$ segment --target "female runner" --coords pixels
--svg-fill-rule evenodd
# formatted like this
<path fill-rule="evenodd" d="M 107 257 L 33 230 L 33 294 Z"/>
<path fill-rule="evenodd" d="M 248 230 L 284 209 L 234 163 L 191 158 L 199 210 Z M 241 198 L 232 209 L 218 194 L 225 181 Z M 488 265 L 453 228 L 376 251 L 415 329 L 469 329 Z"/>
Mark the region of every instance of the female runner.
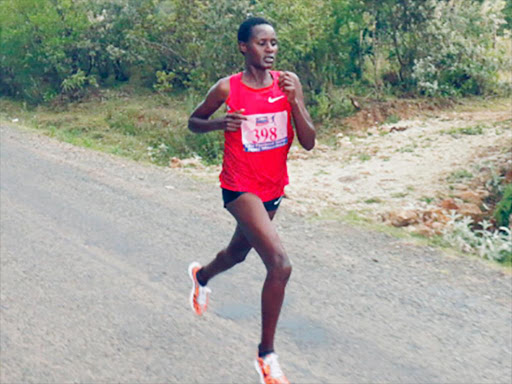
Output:
<path fill-rule="evenodd" d="M 223 130 L 225 135 L 223 166 L 220 178 L 224 206 L 236 219 L 237 225 L 230 243 L 205 267 L 196 262 L 189 264 L 189 275 L 192 280 L 191 305 L 196 314 L 201 315 L 206 311 L 210 290 L 207 286 L 208 280 L 243 261 L 253 247 L 262 259 L 267 271 L 261 297 L 262 313 L 262 332 L 255 365 L 262 384 L 289 383 L 280 368 L 274 348 L 274 336 L 285 293 L 285 287 L 292 271 L 291 263 L 272 222 L 284 194 L 284 188 L 288 183 L 286 160 L 294 135 L 291 119 L 300 144 L 307 150 L 311 150 L 315 143 L 315 129 L 305 105 L 300 81 L 295 73 L 272 71 L 278 49 L 276 34 L 271 24 L 263 18 L 249 18 L 240 25 L 238 33 L 238 46 L 245 59 L 245 68 L 243 72 L 220 79 L 209 91 L 205 98 L 194 111 L 189 120 L 189 129 L 196 133 L 204 133 L 216 130 Z M 225 103 L 227 107 L 227 114 L 221 118 L 210 119 L 213 113 Z"/>

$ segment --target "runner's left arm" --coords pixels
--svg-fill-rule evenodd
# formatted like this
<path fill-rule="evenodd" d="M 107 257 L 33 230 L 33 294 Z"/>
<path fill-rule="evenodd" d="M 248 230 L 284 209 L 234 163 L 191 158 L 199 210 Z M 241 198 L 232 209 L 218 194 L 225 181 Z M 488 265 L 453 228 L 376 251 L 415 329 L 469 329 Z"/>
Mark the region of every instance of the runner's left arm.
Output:
<path fill-rule="evenodd" d="M 281 72 L 279 78 L 279 87 L 287 97 L 292 109 L 292 115 L 299 142 L 308 151 L 314 148 L 315 142 L 316 132 L 311 118 L 306 108 L 303 95 L 302 86 L 298 77 L 294 72 Z"/>

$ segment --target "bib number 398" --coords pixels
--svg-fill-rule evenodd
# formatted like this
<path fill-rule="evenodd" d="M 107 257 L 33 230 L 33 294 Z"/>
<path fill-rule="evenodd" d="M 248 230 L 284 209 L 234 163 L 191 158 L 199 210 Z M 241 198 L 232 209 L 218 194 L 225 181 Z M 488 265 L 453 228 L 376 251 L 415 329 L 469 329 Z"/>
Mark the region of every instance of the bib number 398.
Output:
<path fill-rule="evenodd" d="M 282 112 L 277 112 L 265 114 L 247 115 L 247 120 L 243 122 L 241 127 L 242 131 L 242 139 L 244 150 L 247 152 L 259 152 L 281 147 L 288 143 L 287 128 L 288 117 L 286 111 L 280 111 Z"/>
<path fill-rule="evenodd" d="M 260 130 L 256 129 L 252 130 L 252 132 L 255 138 L 255 143 L 271 141 L 275 141 L 277 138 L 277 127 L 272 127 L 268 129 L 264 128 Z"/>

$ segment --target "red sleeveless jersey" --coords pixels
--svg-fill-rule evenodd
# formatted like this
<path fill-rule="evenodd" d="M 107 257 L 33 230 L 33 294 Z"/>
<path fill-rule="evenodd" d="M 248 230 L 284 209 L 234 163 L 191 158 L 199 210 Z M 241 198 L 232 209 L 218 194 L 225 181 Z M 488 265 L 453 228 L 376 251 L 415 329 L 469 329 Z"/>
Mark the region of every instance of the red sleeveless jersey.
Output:
<path fill-rule="evenodd" d="M 286 162 L 288 152 L 293 140 L 294 133 L 291 121 L 291 107 L 286 96 L 278 87 L 279 71 L 270 71 L 274 81 L 270 86 L 259 89 L 251 88 L 242 82 L 242 72 L 230 77 L 230 91 L 226 103 L 229 112 L 245 110 L 243 114 L 248 118 L 237 132 L 225 132 L 225 138 L 223 166 L 220 176 L 221 187 L 232 191 L 249 192 L 256 194 L 264 202 L 283 196 L 284 188 L 288 183 L 288 178 Z"/>

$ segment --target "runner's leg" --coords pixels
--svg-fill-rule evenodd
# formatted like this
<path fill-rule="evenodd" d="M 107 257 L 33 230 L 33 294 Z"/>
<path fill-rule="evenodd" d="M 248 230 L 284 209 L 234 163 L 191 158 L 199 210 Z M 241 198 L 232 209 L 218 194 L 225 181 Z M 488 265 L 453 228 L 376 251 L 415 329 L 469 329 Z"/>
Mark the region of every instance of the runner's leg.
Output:
<path fill-rule="evenodd" d="M 201 284 L 206 285 L 209 280 L 215 276 L 231 268 L 235 265 L 244 261 L 247 255 L 252 248 L 239 225 L 237 224 L 234 234 L 229 244 L 225 249 L 221 250 L 211 262 L 205 266 L 198 272 L 197 277 Z M 272 220 L 278 210 L 268 212 L 268 217 Z"/>
<path fill-rule="evenodd" d="M 259 348 L 260 353 L 273 351 L 273 344 L 276 327 L 284 297 L 285 287 L 292 271 L 292 266 L 274 226 L 261 201 L 255 194 L 246 193 L 227 205 L 227 209 L 235 218 L 248 243 L 253 246 L 260 256 L 267 269 L 267 275 L 263 287 L 261 300 L 262 304 L 262 333 Z"/>

